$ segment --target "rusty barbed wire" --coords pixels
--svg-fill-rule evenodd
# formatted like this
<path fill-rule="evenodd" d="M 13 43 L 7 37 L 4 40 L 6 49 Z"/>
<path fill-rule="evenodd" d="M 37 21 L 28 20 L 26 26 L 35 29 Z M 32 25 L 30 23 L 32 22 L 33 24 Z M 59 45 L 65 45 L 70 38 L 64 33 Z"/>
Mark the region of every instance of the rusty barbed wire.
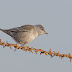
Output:
<path fill-rule="evenodd" d="M 43 54 L 47 55 L 45 56 L 50 55 L 51 57 L 51 58 L 55 56 L 57 56 L 61 58 L 61 59 L 65 57 L 69 58 L 70 59 L 70 63 L 72 58 L 72 57 L 70 53 L 68 54 L 60 54 L 59 52 L 57 53 L 54 52 L 56 51 L 52 52 L 51 53 L 51 48 L 49 51 L 45 51 L 41 49 L 37 49 L 29 46 L 22 46 L 22 43 L 21 46 L 18 46 L 18 42 L 17 44 L 12 44 L 8 43 L 8 40 L 6 43 L 1 41 L 1 38 L 0 41 L 0 45 L 4 46 L 3 47 L 3 48 L 7 46 L 11 48 L 9 49 L 12 49 L 12 45 L 15 49 L 14 51 L 18 50 L 16 49 L 21 49 L 25 51 L 29 51 L 33 53 L 34 50 L 37 55 L 37 52 L 40 52 L 40 55 Z"/>

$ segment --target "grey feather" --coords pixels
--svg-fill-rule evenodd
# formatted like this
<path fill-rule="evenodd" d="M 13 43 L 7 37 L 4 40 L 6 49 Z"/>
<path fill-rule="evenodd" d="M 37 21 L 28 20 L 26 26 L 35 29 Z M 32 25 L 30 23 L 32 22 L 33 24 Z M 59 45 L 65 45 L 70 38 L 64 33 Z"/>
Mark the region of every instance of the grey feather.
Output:
<path fill-rule="evenodd" d="M 4 29 L 0 29 L 0 30 L 9 35 L 17 42 L 19 43 L 26 44 L 30 42 L 38 36 L 43 34 L 46 33 L 43 26 L 41 25 L 24 25 L 20 27 L 17 27 L 5 30 Z"/>

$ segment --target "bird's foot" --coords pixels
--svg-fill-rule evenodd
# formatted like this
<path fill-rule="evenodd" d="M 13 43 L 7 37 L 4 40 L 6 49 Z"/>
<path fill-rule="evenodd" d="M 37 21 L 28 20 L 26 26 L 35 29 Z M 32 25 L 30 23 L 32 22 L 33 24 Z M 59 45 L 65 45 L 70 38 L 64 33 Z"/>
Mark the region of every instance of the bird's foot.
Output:
<path fill-rule="evenodd" d="M 27 49 L 28 48 L 32 48 L 30 46 L 26 44 Z"/>

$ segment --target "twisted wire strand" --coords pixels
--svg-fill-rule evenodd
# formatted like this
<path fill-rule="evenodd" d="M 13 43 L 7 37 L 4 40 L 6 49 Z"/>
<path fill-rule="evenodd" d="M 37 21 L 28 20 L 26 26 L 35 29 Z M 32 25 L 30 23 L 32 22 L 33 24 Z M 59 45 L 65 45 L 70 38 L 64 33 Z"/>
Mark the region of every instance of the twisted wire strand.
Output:
<path fill-rule="evenodd" d="M 33 47 L 27 46 L 22 46 L 22 43 L 21 46 L 18 46 L 18 42 L 17 44 L 12 44 L 8 43 L 8 40 L 6 43 L 1 41 L 1 38 L 0 41 L 0 45 L 4 46 L 3 47 L 3 48 L 7 46 L 10 47 L 11 50 L 13 46 L 15 49 L 14 51 L 18 50 L 16 49 L 21 49 L 25 51 L 29 51 L 33 53 L 34 50 L 36 54 L 39 52 L 40 52 L 40 55 L 43 54 L 47 55 L 45 56 L 50 55 L 51 57 L 51 58 L 55 56 L 57 56 L 61 58 L 61 59 L 65 57 L 69 58 L 70 59 L 70 63 L 72 58 L 72 57 L 70 53 L 68 54 L 61 54 L 58 52 L 59 53 L 54 52 L 56 51 L 52 52 L 51 49 L 49 51 L 45 51 L 41 49 L 31 48 Z"/>

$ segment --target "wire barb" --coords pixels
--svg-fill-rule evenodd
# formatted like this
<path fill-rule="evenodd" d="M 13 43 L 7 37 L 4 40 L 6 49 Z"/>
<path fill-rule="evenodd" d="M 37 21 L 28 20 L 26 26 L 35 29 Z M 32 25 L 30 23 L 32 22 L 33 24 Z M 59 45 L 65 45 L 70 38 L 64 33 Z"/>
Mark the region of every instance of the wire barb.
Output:
<path fill-rule="evenodd" d="M 65 57 L 69 58 L 71 63 L 72 57 L 70 53 L 68 54 L 60 54 L 59 52 L 57 53 L 54 52 L 56 51 L 52 52 L 51 49 L 49 51 L 45 51 L 41 49 L 37 49 L 29 46 L 22 46 L 24 45 L 18 46 L 18 42 L 17 44 L 12 44 L 8 43 L 8 40 L 6 43 L 1 41 L 1 38 L 0 40 L 0 45 L 2 45 L 4 49 L 6 46 L 10 47 L 11 50 L 13 45 L 14 49 L 15 48 L 14 52 L 18 49 L 20 49 L 24 51 L 29 51 L 33 53 L 34 50 L 36 54 L 39 52 L 40 52 L 40 55 L 43 54 L 47 55 L 45 56 L 50 55 L 51 57 L 51 58 L 55 56 L 57 56 L 61 58 L 61 59 Z"/>

